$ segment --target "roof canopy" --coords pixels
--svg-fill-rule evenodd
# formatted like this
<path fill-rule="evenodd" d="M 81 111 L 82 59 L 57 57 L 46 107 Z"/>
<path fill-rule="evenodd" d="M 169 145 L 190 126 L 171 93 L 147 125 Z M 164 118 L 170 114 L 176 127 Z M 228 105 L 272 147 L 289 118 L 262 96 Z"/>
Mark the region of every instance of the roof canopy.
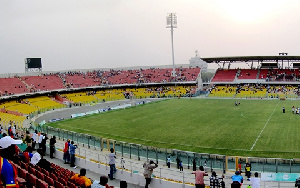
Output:
<path fill-rule="evenodd" d="M 201 58 L 202 60 L 207 62 L 208 63 L 225 63 L 242 62 L 254 62 L 273 61 L 277 61 L 275 62 L 282 61 L 300 61 L 300 56 L 287 56 L 281 55 L 283 56 L 243 56 L 227 57 L 223 57 L 205 58 Z"/>

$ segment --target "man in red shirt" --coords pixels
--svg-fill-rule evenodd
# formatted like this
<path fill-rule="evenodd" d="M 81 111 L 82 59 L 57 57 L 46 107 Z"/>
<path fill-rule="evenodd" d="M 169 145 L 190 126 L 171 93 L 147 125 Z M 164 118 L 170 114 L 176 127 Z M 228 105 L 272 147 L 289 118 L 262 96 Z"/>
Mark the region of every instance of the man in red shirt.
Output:
<path fill-rule="evenodd" d="M 196 188 L 205 188 L 204 180 L 204 176 L 208 176 L 208 174 L 204 172 L 204 170 L 203 166 L 201 166 L 199 167 L 200 171 L 193 171 L 192 174 L 195 174 L 195 182 Z"/>
<path fill-rule="evenodd" d="M 64 153 L 63 158 L 65 162 L 65 164 L 69 164 L 70 162 L 70 156 L 69 149 L 70 143 L 70 139 L 69 139 L 65 142 L 65 146 L 63 151 Z"/>

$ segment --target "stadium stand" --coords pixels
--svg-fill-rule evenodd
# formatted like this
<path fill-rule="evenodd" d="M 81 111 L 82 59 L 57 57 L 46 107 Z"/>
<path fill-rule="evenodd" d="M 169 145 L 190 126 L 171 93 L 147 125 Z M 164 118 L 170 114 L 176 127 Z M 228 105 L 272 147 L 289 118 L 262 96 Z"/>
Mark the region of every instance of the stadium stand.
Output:
<path fill-rule="evenodd" d="M 3 96 L 18 94 L 23 93 L 27 93 L 28 91 L 25 83 L 22 82 L 19 78 L 15 77 L 13 78 L 0 78 L 0 95 Z"/>
<path fill-rule="evenodd" d="M 229 69 L 218 69 L 215 75 L 211 81 L 212 82 L 233 82 L 234 78 L 235 80 L 237 70 L 233 69 L 235 70 Z"/>
<path fill-rule="evenodd" d="M 28 86 L 28 87 L 30 90 L 30 92 L 49 91 L 50 90 L 61 89 L 65 88 L 61 79 L 58 75 L 42 75 L 40 76 L 30 76 L 20 77 Z"/>
<path fill-rule="evenodd" d="M 240 69 L 238 76 L 238 79 L 257 79 L 258 71 L 257 69 Z"/>

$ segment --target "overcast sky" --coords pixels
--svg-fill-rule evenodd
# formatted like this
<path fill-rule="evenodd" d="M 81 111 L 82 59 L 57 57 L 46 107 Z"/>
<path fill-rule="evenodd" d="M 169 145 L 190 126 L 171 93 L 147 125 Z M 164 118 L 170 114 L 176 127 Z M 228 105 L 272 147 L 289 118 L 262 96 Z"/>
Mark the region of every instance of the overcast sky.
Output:
<path fill-rule="evenodd" d="M 189 59 L 195 55 L 195 49 L 199 51 L 200 57 L 212 57 L 229 56 L 276 55 L 280 52 L 287 52 L 291 55 L 300 55 L 300 0 L 187 0 L 41 0 L 0 0 L 0 73 L 20 73 L 25 71 L 24 58 L 31 57 L 42 57 L 43 71 L 52 71 L 74 69 L 105 68 L 132 66 L 146 66 L 172 64 L 171 43 L 170 29 L 166 29 L 166 19 L 167 13 L 176 13 L 178 20 L 178 27 L 174 32 L 175 65 L 189 63 Z"/>

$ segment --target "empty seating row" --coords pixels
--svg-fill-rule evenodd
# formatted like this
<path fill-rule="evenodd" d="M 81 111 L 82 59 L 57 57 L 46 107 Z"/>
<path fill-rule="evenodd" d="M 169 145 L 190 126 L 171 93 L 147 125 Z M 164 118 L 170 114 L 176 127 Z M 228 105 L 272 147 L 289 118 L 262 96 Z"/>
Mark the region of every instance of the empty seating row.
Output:
<path fill-rule="evenodd" d="M 32 92 L 48 91 L 53 90 L 71 88 L 78 88 L 96 86 L 105 85 L 126 84 L 149 83 L 154 83 L 175 82 L 196 81 L 197 78 L 200 72 L 200 68 L 176 68 L 176 76 L 174 79 L 172 76 L 172 69 L 168 68 L 164 68 L 160 69 L 153 69 L 125 70 L 96 71 L 84 73 L 78 72 L 59 73 L 47 75 L 32 76 L 28 76 L 9 78 L 0 78 L 0 96 L 3 96 L 16 94 Z"/>

